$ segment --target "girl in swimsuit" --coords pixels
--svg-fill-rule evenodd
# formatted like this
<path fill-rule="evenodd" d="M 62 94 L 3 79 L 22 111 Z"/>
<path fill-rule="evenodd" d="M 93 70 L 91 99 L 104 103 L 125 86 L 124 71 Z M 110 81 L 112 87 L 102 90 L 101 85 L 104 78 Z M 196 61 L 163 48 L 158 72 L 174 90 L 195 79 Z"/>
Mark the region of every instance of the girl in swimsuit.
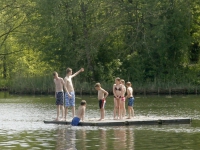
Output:
<path fill-rule="evenodd" d="M 122 96 L 122 86 L 120 82 L 120 78 L 116 78 L 115 80 L 115 84 L 113 86 L 114 102 L 114 119 L 122 119 L 121 113 L 120 110 L 120 100 Z M 116 117 L 116 113 L 118 113 L 118 117 Z"/>
<path fill-rule="evenodd" d="M 126 100 L 125 95 L 126 91 L 125 82 L 122 78 L 121 80 L 122 90 L 122 95 L 120 104 L 122 105 L 120 105 L 122 117 L 125 117 L 126 114 L 125 101 Z"/>

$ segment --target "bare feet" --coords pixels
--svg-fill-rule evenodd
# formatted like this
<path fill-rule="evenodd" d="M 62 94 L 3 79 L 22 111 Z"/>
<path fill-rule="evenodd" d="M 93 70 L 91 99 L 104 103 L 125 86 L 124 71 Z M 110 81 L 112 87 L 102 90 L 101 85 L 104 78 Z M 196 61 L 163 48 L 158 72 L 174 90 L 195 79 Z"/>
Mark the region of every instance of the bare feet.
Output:
<path fill-rule="evenodd" d="M 60 121 L 65 121 L 65 119 L 63 118 L 61 118 Z"/>
<path fill-rule="evenodd" d="M 54 119 L 54 121 L 61 121 L 59 120 L 61 119 L 58 118 Z"/>
<path fill-rule="evenodd" d="M 125 119 L 132 119 L 129 117 L 127 118 Z"/>
<path fill-rule="evenodd" d="M 105 119 L 101 119 L 101 118 L 97 121 L 101 121 Z"/>

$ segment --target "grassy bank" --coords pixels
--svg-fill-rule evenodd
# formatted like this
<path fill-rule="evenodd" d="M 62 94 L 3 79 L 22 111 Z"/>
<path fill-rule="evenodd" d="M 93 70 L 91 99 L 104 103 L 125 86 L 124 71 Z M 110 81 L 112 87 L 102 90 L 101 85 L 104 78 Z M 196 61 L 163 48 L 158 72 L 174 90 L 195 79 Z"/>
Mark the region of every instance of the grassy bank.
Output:
<path fill-rule="evenodd" d="M 16 77 L 15 80 L 1 82 L 0 88 L 1 86 L 3 90 L 4 89 L 7 89 L 6 85 L 7 86 L 10 93 L 17 94 L 54 94 L 55 85 L 54 87 L 54 85 L 52 76 L 48 75 L 44 76 L 24 77 Z M 191 83 L 184 83 L 178 84 L 173 82 L 169 83 L 153 83 L 155 82 L 142 84 L 137 82 L 131 82 L 133 83 L 134 93 L 135 95 L 144 94 L 142 95 L 157 94 L 155 95 L 162 94 L 200 94 L 200 86 L 189 84 Z M 76 94 L 81 95 L 90 95 L 97 94 L 97 93 L 94 88 L 94 82 L 82 82 L 78 80 L 78 78 L 73 80 L 74 85 L 76 93 Z M 107 90 L 111 95 L 112 93 L 112 89 L 113 83 L 109 82 L 101 82 L 103 88 Z"/>

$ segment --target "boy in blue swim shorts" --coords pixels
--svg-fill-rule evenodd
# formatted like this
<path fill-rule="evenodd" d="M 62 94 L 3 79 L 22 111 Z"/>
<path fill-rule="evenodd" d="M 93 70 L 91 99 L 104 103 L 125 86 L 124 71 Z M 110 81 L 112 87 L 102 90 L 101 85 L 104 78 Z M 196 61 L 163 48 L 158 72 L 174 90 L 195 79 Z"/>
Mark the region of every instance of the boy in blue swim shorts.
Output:
<path fill-rule="evenodd" d="M 78 71 L 76 73 L 72 74 L 72 70 L 71 68 L 67 68 L 66 71 L 66 77 L 64 78 L 65 84 L 67 88 L 70 95 L 70 97 L 67 93 L 65 96 L 65 121 L 67 117 L 68 109 L 70 107 L 72 107 L 72 117 L 74 117 L 75 113 L 75 93 L 72 81 L 72 78 L 79 74 L 79 73 L 84 71 L 84 68 L 82 68 Z"/>
<path fill-rule="evenodd" d="M 127 82 L 126 84 L 127 88 L 127 94 L 126 98 L 128 98 L 128 118 L 126 119 L 132 119 L 130 118 L 134 117 L 134 112 L 133 108 L 134 102 L 133 92 L 133 88 L 131 86 L 131 82 Z"/>
<path fill-rule="evenodd" d="M 82 100 L 78 109 L 76 117 L 74 117 L 71 123 L 72 126 L 78 126 L 78 125 L 81 119 L 84 123 L 85 112 L 86 106 L 86 101 L 84 100 Z"/>

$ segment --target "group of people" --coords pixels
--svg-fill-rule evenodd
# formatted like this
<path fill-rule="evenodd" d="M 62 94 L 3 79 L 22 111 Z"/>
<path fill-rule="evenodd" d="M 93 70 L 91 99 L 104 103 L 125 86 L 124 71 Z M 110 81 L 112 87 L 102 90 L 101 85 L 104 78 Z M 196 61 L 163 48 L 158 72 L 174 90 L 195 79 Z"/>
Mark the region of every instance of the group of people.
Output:
<path fill-rule="evenodd" d="M 84 68 L 82 68 L 78 71 L 76 73 L 72 74 L 72 69 L 67 67 L 66 72 L 66 76 L 64 79 L 58 76 L 58 73 L 56 72 L 53 73 L 55 86 L 55 94 L 57 110 L 57 116 L 55 120 L 58 121 L 66 121 L 67 117 L 68 109 L 70 107 L 72 107 L 72 115 L 73 119 L 71 125 L 75 126 L 79 124 L 80 120 L 84 121 L 85 112 L 86 108 L 86 101 L 82 100 L 75 116 L 75 94 L 72 81 L 72 78 L 79 74 L 79 73 L 84 71 Z M 128 99 L 128 115 L 127 119 L 131 119 L 134 115 L 133 104 L 134 104 L 133 89 L 130 82 L 127 82 L 125 86 L 125 80 L 118 78 L 115 79 L 115 84 L 113 85 L 114 105 L 114 109 L 113 113 L 114 119 L 123 119 L 126 115 L 125 100 Z M 100 117 L 99 121 L 103 120 L 105 117 L 105 107 L 106 99 L 109 94 L 107 91 L 102 88 L 100 83 L 95 83 L 95 88 L 98 92 L 98 97 L 100 112 Z M 61 119 L 59 118 L 60 114 L 60 110 L 62 110 L 62 115 Z M 64 94 L 63 88 L 64 86 L 65 92 Z M 65 100 L 65 105 L 64 102 L 64 98 Z"/>

